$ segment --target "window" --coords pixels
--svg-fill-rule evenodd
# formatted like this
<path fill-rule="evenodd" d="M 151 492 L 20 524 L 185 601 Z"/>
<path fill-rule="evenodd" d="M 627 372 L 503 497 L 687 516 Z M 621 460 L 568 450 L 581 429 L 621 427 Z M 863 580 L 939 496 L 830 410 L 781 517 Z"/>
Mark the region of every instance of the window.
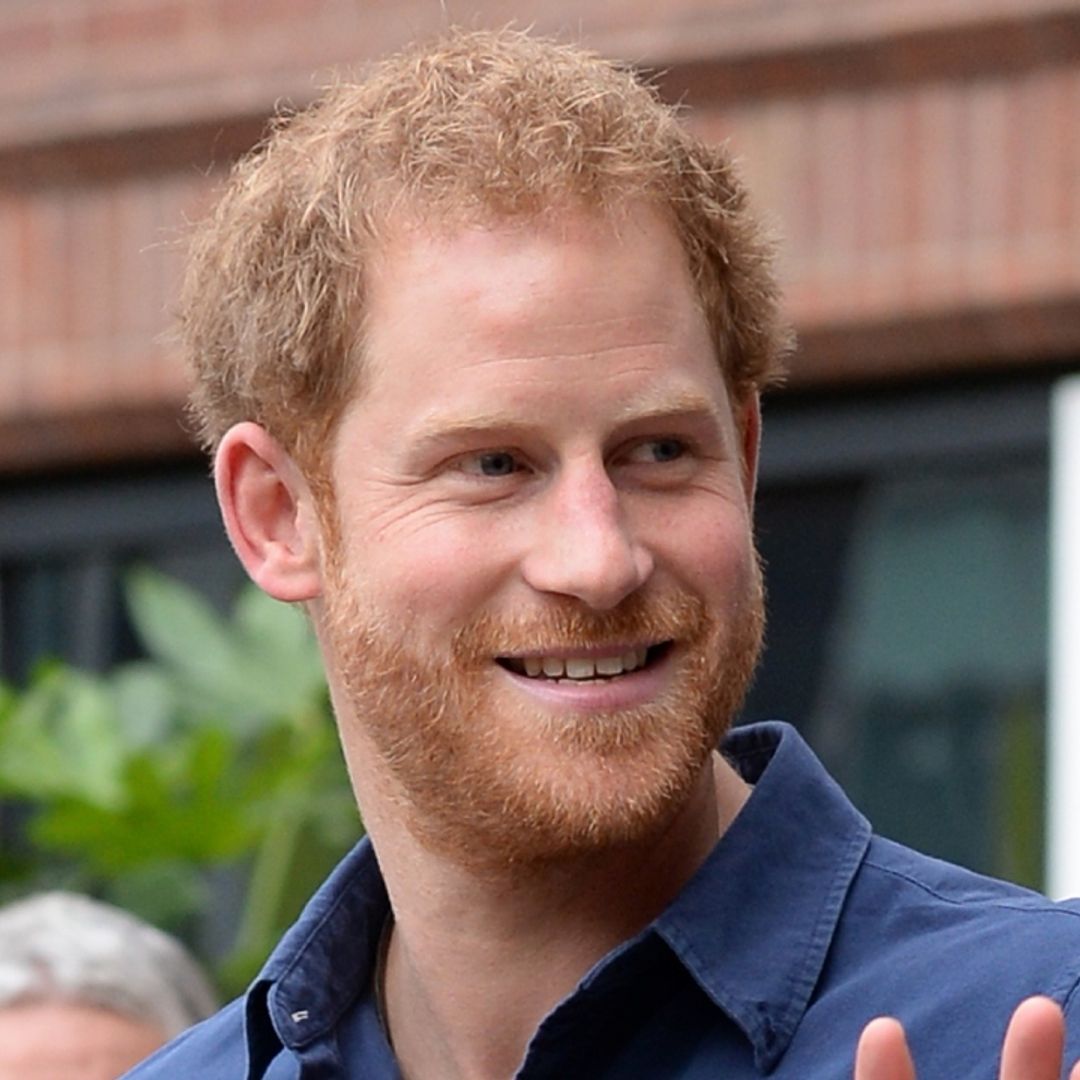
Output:
<path fill-rule="evenodd" d="M 125 568 L 136 562 L 148 563 L 194 585 L 218 603 L 228 603 L 243 575 L 227 543 L 204 464 L 190 464 L 59 480 L 23 481 L 0 488 L 0 677 L 21 683 L 41 656 L 57 656 L 97 671 L 137 654 L 122 602 L 122 579 Z"/>
<path fill-rule="evenodd" d="M 1039 887 L 1043 882 L 1046 680 L 1049 382 L 978 382 L 869 396 L 778 399 L 766 413 L 758 514 L 759 545 L 766 565 L 771 630 L 764 664 L 743 716 L 788 718 L 800 728 L 879 832 L 964 865 Z"/>

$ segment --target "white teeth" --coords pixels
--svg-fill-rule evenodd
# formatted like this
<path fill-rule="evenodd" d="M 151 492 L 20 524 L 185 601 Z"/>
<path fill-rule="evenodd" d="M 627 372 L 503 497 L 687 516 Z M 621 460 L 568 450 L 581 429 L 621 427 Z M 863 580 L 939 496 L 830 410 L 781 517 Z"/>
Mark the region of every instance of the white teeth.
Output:
<path fill-rule="evenodd" d="M 554 679 L 592 680 L 598 677 L 612 677 L 637 670 L 645 665 L 647 656 L 647 646 L 626 651 L 623 655 L 593 658 L 545 656 L 530 656 L 521 658 L 517 670 L 532 678 L 543 676 Z"/>
<path fill-rule="evenodd" d="M 626 669 L 623 657 L 610 657 L 598 658 L 595 662 L 595 669 L 597 674 L 605 676 L 612 676 L 620 674 Z"/>
<path fill-rule="evenodd" d="M 592 660 L 571 658 L 565 661 L 566 674 L 568 678 L 579 679 L 586 679 L 595 677 L 596 673 L 596 665 Z"/>

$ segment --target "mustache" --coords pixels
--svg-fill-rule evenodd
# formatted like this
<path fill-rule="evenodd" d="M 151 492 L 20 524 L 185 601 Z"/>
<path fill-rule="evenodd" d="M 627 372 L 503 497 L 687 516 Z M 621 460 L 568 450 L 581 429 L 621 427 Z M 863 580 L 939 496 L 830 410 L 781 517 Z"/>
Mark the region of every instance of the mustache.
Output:
<path fill-rule="evenodd" d="M 712 621 L 702 600 L 689 592 L 673 590 L 660 595 L 633 594 L 609 611 L 594 611 L 571 597 L 551 597 L 542 608 L 530 613 L 513 616 L 480 615 L 453 635 L 451 652 L 456 664 L 484 663 L 493 656 L 548 652 L 561 652 L 610 646 L 653 644 L 670 640 L 695 641 L 700 639 Z"/>

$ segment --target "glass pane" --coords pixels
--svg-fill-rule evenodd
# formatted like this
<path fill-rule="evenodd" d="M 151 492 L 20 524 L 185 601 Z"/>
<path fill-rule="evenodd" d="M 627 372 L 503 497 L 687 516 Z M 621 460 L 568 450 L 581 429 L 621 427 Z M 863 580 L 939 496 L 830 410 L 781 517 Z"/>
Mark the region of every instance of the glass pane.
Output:
<path fill-rule="evenodd" d="M 123 593 L 124 573 L 133 564 L 150 564 L 201 589 L 213 602 L 226 607 L 244 576 L 225 538 L 210 482 L 201 464 L 169 468 L 0 487 L 0 520 L 8 526 L 0 531 L 0 678 L 20 685 L 43 657 L 58 657 L 79 666 L 99 670 L 141 654 L 126 615 Z"/>
<path fill-rule="evenodd" d="M 767 566 L 772 629 L 767 659 L 746 716 L 778 715 L 797 723 L 878 831 L 933 854 L 1037 887 L 1042 883 L 1042 827 L 1047 599 L 1047 477 L 1043 463 L 962 463 L 866 477 L 858 481 L 763 492 L 761 545 Z"/>

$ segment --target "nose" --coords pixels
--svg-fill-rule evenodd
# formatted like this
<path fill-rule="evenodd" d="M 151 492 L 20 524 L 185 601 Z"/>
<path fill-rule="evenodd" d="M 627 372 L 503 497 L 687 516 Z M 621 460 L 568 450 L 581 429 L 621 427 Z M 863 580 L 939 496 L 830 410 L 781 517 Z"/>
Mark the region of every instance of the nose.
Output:
<path fill-rule="evenodd" d="M 541 502 L 522 570 L 527 583 L 537 591 L 574 597 L 596 610 L 610 610 L 647 581 L 655 565 L 650 550 L 637 537 L 615 487 L 601 462 L 564 470 L 564 474 L 555 479 Z"/>

